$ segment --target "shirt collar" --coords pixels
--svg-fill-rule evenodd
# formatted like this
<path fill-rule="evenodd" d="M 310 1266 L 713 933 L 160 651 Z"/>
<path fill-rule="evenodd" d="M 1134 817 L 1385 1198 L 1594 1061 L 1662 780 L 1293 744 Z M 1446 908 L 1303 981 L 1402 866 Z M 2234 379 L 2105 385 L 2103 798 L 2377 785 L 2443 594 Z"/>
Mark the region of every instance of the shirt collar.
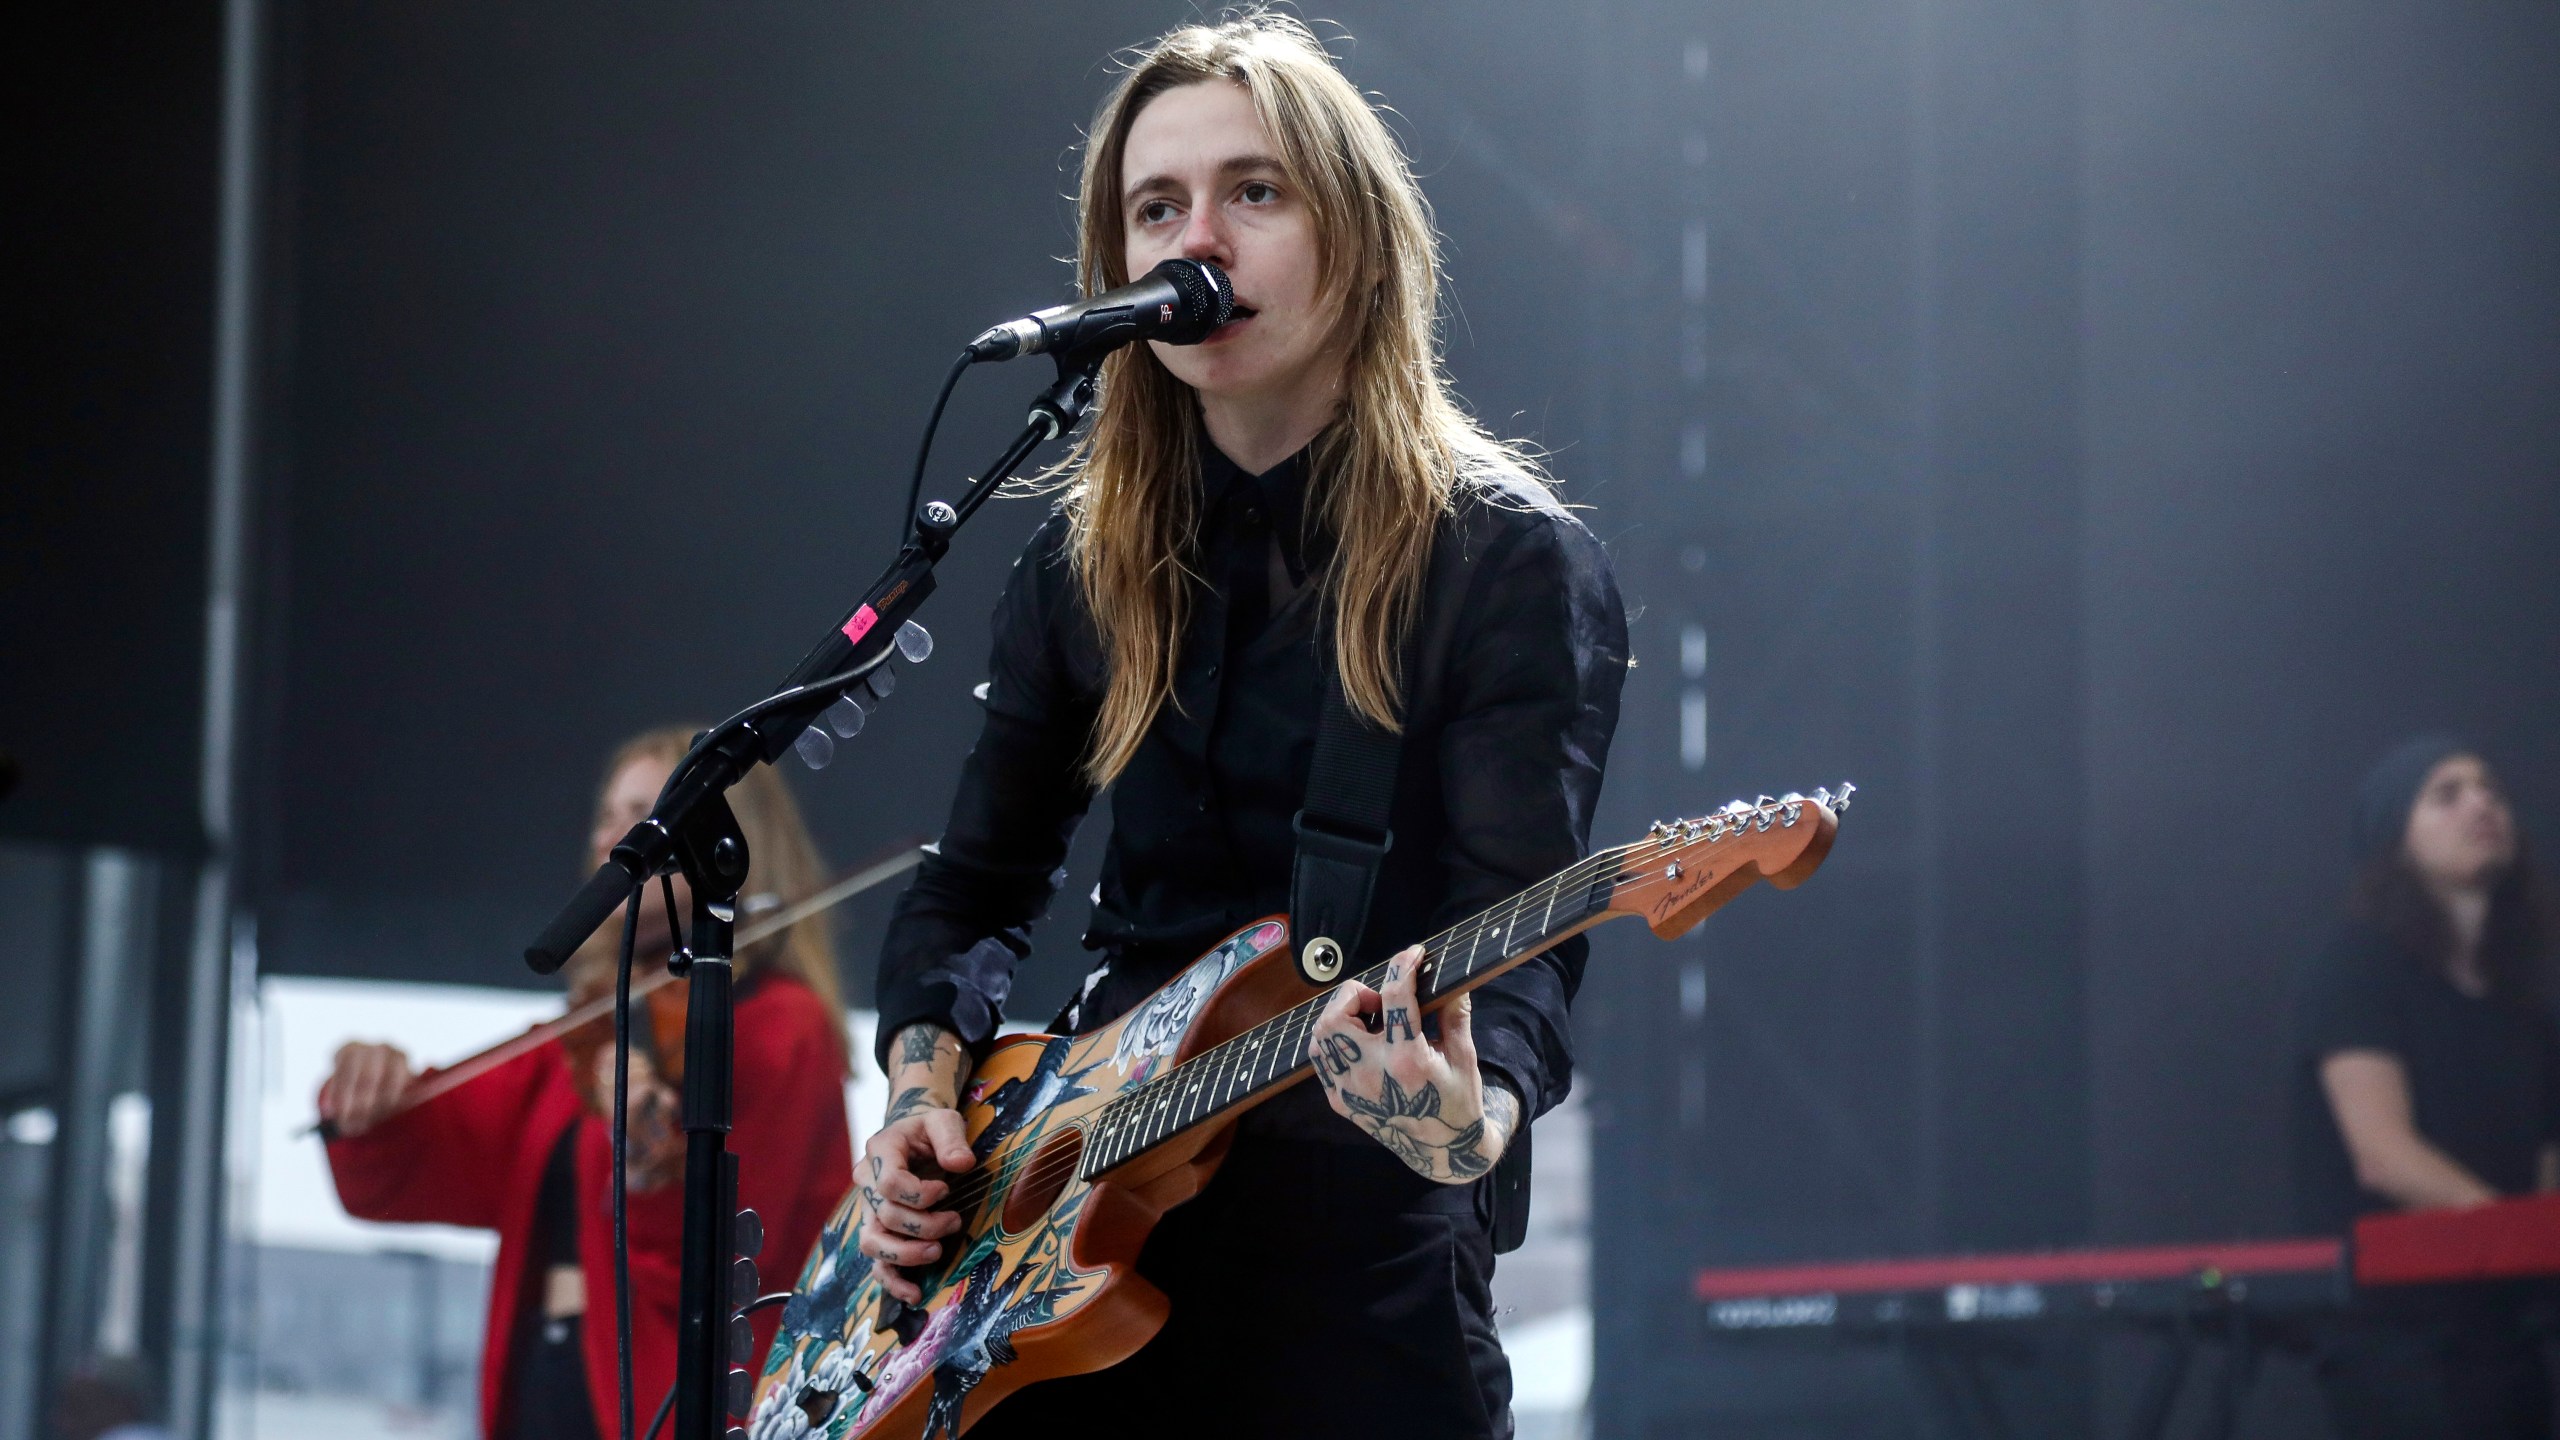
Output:
<path fill-rule="evenodd" d="M 1305 504 L 1312 443 L 1259 475 L 1248 474 L 1216 447 L 1203 432 L 1198 440 L 1202 459 L 1203 517 L 1218 524 L 1221 510 L 1248 497 L 1258 500 L 1264 524 L 1276 535 L 1293 583 L 1304 583 L 1309 561 L 1300 551 L 1305 535 Z M 1319 560 L 1327 551 L 1320 545 L 1313 547 Z"/>

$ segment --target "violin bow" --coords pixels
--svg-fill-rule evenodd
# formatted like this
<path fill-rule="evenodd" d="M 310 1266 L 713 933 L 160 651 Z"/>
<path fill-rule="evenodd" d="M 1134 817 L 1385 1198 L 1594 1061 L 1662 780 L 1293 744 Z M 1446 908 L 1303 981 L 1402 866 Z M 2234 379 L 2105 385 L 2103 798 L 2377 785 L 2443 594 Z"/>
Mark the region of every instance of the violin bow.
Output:
<path fill-rule="evenodd" d="M 609 993 L 575 1007 L 560 1016 L 413 1081 L 386 1120 L 451 1091 L 612 1011 L 616 1000 Z M 926 852 L 924 839 L 913 838 L 899 842 L 810 897 L 741 928 L 732 950 L 742 950 L 840 904 L 919 865 Z M 661 967 L 633 980 L 629 994 L 634 1003 L 677 979 L 675 972 Z M 315 1120 L 296 1132 L 295 1138 L 330 1132 L 327 1120 Z"/>

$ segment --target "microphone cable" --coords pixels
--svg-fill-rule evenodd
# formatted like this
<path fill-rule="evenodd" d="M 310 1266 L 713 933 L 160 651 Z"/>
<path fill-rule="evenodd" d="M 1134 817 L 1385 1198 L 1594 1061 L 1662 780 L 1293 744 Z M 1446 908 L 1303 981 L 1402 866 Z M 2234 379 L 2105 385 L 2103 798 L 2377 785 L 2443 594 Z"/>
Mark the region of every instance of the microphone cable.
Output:
<path fill-rule="evenodd" d="M 902 542 L 916 534 L 917 515 L 921 504 L 921 489 L 933 442 L 946 405 L 962 375 L 978 358 L 973 349 L 964 348 L 948 371 L 933 405 L 921 439 L 911 475 L 905 510 L 898 528 Z"/>
<path fill-rule="evenodd" d="M 618 1368 L 619 1437 L 632 1440 L 634 1425 L 633 1334 L 627 1216 L 627 1136 L 630 1027 L 630 990 L 639 914 L 646 892 L 646 881 L 635 882 L 626 901 L 616 980 L 614 1019 L 614 1064 L 610 1145 L 611 1163 L 609 1179 L 614 1255 L 616 1349 Z"/>

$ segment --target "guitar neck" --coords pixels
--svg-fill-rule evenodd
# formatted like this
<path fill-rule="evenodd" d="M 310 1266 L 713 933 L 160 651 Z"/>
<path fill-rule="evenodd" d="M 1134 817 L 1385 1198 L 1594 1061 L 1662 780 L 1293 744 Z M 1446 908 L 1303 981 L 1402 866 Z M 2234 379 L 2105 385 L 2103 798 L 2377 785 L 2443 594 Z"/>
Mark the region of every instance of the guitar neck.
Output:
<path fill-rule="evenodd" d="M 1664 939 L 1681 933 L 1761 878 L 1785 889 L 1800 883 L 1822 862 L 1854 785 L 1838 791 L 1734 802 L 1702 818 L 1654 824 L 1643 841 L 1600 852 L 1425 941 L 1416 989 L 1426 1012 L 1614 914 L 1638 914 Z M 1309 1073 L 1308 1038 L 1332 994 L 1329 988 L 1130 1089 L 1102 1109 L 1086 1139 L 1078 1173 L 1090 1180 L 1190 1129 L 1255 1102 Z M 1380 963 L 1350 978 L 1373 989 L 1381 987 L 1386 967 Z"/>
<path fill-rule="evenodd" d="M 1309 1073 L 1308 1038 L 1335 989 L 1330 986 L 1283 1012 L 1131 1089 L 1103 1109 L 1087 1139 L 1080 1169 L 1086 1179 L 1107 1171 L 1186 1131 L 1294 1083 Z M 1606 918 L 1623 863 L 1624 847 L 1593 856 L 1425 941 L 1416 990 L 1426 1012 Z M 1383 961 L 1349 978 L 1373 989 L 1381 988 L 1386 968 Z"/>

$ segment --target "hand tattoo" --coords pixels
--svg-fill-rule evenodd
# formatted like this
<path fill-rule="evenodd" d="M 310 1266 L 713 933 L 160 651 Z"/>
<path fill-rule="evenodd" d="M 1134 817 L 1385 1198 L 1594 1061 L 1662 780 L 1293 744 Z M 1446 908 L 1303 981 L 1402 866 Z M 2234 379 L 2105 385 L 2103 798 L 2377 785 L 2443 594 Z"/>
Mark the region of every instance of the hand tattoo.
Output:
<path fill-rule="evenodd" d="M 1329 1082 L 1345 1074 L 1362 1058 L 1363 1052 L 1355 1041 L 1346 1036 L 1328 1034 L 1322 1037 L 1316 1061 L 1319 1076 Z"/>
<path fill-rule="evenodd" d="M 1406 1040 L 1417 1038 L 1415 1026 L 1407 1009 L 1401 1006 L 1385 1011 L 1383 1027 L 1384 1038 L 1390 1042 L 1396 1041 L 1400 1028 Z"/>
<path fill-rule="evenodd" d="M 928 1089 L 923 1086 L 911 1086 L 894 1098 L 885 1115 L 883 1122 L 884 1127 L 925 1109 L 935 1108 Z"/>
<path fill-rule="evenodd" d="M 1345 1102 L 1357 1118 L 1364 1117 L 1379 1121 L 1437 1118 L 1440 1112 L 1441 1099 L 1437 1083 L 1425 1082 L 1415 1092 L 1406 1092 L 1391 1074 L 1382 1076 L 1383 1089 L 1379 1098 L 1373 1101 L 1347 1090 L 1343 1092 Z"/>
<path fill-rule="evenodd" d="M 1518 1101 L 1505 1088 L 1489 1085 L 1484 1088 L 1481 1117 L 1460 1127 L 1443 1116 L 1443 1096 L 1436 1082 L 1425 1082 L 1409 1092 L 1391 1075 L 1385 1075 L 1381 1093 L 1373 1099 L 1341 1086 L 1335 1090 L 1353 1122 L 1417 1172 L 1431 1179 L 1454 1183 L 1474 1180 L 1490 1170 L 1496 1159 L 1487 1150 L 1488 1130 L 1498 1143 L 1510 1135 L 1518 1117 Z"/>

